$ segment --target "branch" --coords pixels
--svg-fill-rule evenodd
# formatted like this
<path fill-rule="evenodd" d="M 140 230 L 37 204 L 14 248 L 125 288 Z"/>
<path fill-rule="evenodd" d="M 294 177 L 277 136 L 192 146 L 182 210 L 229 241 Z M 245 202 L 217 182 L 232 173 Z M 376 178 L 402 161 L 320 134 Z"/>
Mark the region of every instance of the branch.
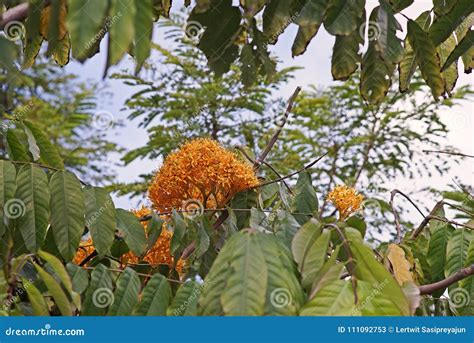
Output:
<path fill-rule="evenodd" d="M 256 160 L 254 164 L 254 168 L 257 169 L 259 168 L 276 142 L 283 128 L 287 121 L 289 115 L 293 107 L 293 105 L 298 95 L 301 90 L 301 87 L 297 87 L 292 95 L 289 100 L 282 122 L 279 124 L 277 129 L 271 138 L 269 142 L 264 150 L 261 154 Z"/>
<path fill-rule="evenodd" d="M 431 284 L 423 285 L 419 287 L 420 295 L 424 295 L 431 294 L 438 290 L 444 289 L 450 285 L 455 283 L 474 274 L 474 263 L 470 266 L 460 270 L 454 274 L 447 278 L 437 282 Z"/>
<path fill-rule="evenodd" d="M 280 178 L 259 184 L 259 185 L 251 187 L 250 189 L 254 189 L 265 186 L 266 185 L 271 184 L 282 181 L 300 173 L 310 168 L 318 162 L 324 157 L 328 154 L 326 152 L 315 160 L 309 164 L 298 170 L 292 173 Z"/>
<path fill-rule="evenodd" d="M 0 16 L 0 30 L 3 30 L 6 25 L 10 22 L 15 21 L 23 21 L 27 17 L 29 5 L 28 3 L 23 3 L 9 9 Z"/>
<path fill-rule="evenodd" d="M 448 151 L 444 151 L 428 150 L 422 150 L 422 152 L 427 153 L 435 153 L 451 155 L 464 157 L 473 158 L 474 158 L 474 155 L 470 155 L 462 153 Z"/>

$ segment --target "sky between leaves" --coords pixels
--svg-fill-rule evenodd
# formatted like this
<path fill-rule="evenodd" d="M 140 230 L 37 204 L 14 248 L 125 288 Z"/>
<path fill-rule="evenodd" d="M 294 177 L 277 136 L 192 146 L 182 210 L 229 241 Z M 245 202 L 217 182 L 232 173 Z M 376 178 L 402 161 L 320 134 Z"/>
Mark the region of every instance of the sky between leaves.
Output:
<path fill-rule="evenodd" d="M 295 78 L 281 88 L 276 95 L 288 98 L 292 93 L 296 86 L 304 87 L 311 84 L 326 86 L 333 84 L 330 61 L 334 37 L 330 36 L 322 25 L 318 34 L 310 44 L 306 53 L 293 59 L 291 55 L 291 45 L 296 33 L 297 25 L 291 24 L 275 46 L 271 46 L 271 50 L 280 60 L 279 68 L 297 66 L 305 68 L 295 73 Z M 137 127 L 138 121 L 130 121 L 126 119 L 129 113 L 121 110 L 125 100 L 136 90 L 123 84 L 121 80 L 115 80 L 107 79 L 107 90 L 111 95 L 100 99 L 99 109 L 111 112 L 116 121 L 121 121 L 126 125 L 110 132 L 110 139 L 127 149 L 135 148 L 144 145 L 148 139 L 145 129 Z M 474 102 L 465 102 L 461 105 L 440 115 L 442 119 L 450 130 L 448 137 L 448 145 L 458 148 L 462 153 L 474 155 Z M 460 165 L 454 165 L 450 172 L 442 177 L 435 175 L 429 179 L 419 179 L 411 180 L 400 178 L 387 185 L 388 189 L 397 188 L 408 193 L 416 189 L 428 186 L 440 189 L 446 189 L 454 177 L 467 184 L 474 185 L 474 159 L 465 159 Z M 102 76 L 107 56 L 103 53 L 99 53 L 84 64 L 73 61 L 66 66 L 66 71 L 78 74 L 83 81 L 92 80 L 99 81 Z M 117 168 L 118 182 L 133 181 L 142 173 L 159 167 L 161 160 L 138 160 L 125 167 Z M 418 14 L 432 7 L 432 0 L 416 0 L 414 4 L 402 12 L 412 19 Z M 126 197 L 115 197 L 116 206 L 128 209 L 138 207 L 139 203 L 136 199 L 131 201 Z M 134 62 L 129 58 L 124 60 L 117 66 L 112 67 L 109 74 L 125 69 L 134 71 Z M 466 84 L 474 85 L 474 73 L 468 74 L 460 72 L 457 87 Z M 154 41 L 159 43 L 166 48 L 171 48 L 170 42 L 164 40 L 162 31 L 155 28 Z M 183 0 L 177 0 L 173 2 L 172 13 L 182 8 Z M 423 200 L 423 204 L 430 208 L 434 205 L 434 201 L 429 201 L 413 195 L 414 200 Z M 367 0 L 368 12 L 379 3 L 375 0 Z M 406 33 L 406 20 L 398 14 L 397 18 L 402 24 Z M 111 157 L 115 161 L 119 160 L 121 155 Z M 412 220 L 418 221 L 414 211 Z M 100 49 L 105 52 L 105 47 Z M 385 200 L 389 199 L 388 193 Z M 102 45 L 106 42 L 104 38 Z"/>

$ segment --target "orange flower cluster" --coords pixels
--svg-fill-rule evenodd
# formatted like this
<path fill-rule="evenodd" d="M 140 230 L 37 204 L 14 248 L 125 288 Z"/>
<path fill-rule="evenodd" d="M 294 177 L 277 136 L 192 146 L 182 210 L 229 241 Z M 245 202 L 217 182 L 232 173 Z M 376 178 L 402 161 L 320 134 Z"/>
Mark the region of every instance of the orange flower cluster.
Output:
<path fill-rule="evenodd" d="M 90 236 L 87 240 L 84 240 L 80 242 L 79 248 L 78 248 L 74 257 L 73 262 L 74 263 L 78 265 L 88 256 L 95 250 L 93 246 L 92 239 Z"/>
<path fill-rule="evenodd" d="M 144 256 L 143 260 L 147 262 L 154 267 L 163 264 L 172 267 L 173 265 L 174 259 L 170 251 L 171 240 L 173 235 L 171 231 L 166 228 L 166 223 L 164 223 L 163 229 L 161 234 L 152 248 Z M 94 251 L 93 243 L 91 237 L 86 240 L 81 242 L 79 247 L 72 262 L 78 265 L 90 254 Z M 139 257 L 134 254 L 130 251 L 121 257 L 121 262 L 125 265 L 130 263 L 134 264 L 139 262 Z M 144 208 L 139 210 L 133 211 L 138 218 L 151 213 L 150 209 Z M 181 274 L 185 267 L 185 260 L 179 260 L 175 269 Z M 142 222 L 146 230 L 147 225 L 146 222 Z"/>
<path fill-rule="evenodd" d="M 174 259 L 170 250 L 171 240 L 173 235 L 171 231 L 166 228 L 166 222 L 163 225 L 163 230 L 152 248 L 147 252 L 143 258 L 144 261 L 148 262 L 151 266 L 156 267 L 159 265 L 167 265 L 171 267 L 173 266 Z M 126 265 L 130 263 L 134 264 L 139 262 L 139 257 L 129 251 L 128 253 L 123 255 L 121 259 L 122 263 Z M 133 211 L 136 216 L 141 217 L 151 213 L 150 209 L 144 207 L 140 209 Z M 185 267 L 185 260 L 179 260 L 175 269 L 181 274 Z M 147 222 L 143 222 L 145 229 L 147 228 Z"/>
<path fill-rule="evenodd" d="M 238 158 L 236 154 L 223 148 L 214 140 L 199 138 L 186 143 L 177 151 L 167 156 L 162 167 L 157 172 L 149 189 L 149 197 L 153 204 L 154 209 L 160 212 L 165 212 L 183 207 L 186 200 L 193 199 L 201 202 L 204 208 L 218 208 L 223 206 L 238 192 L 249 188 L 258 185 L 258 180 L 251 166 Z"/>
<path fill-rule="evenodd" d="M 335 205 L 339 212 L 340 220 L 344 220 L 353 213 L 359 210 L 364 199 L 362 195 L 357 193 L 357 192 L 354 188 L 343 185 L 337 185 L 328 195 L 327 200 L 331 201 Z"/>

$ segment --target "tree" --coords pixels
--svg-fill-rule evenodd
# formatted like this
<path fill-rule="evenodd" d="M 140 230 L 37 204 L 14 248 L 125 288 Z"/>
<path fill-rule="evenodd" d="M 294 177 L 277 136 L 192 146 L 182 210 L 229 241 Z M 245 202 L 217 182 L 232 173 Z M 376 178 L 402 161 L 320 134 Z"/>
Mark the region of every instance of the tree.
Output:
<path fill-rule="evenodd" d="M 364 0 L 348 1 L 333 0 L 243 1 L 236 5 L 230 0 L 221 1 L 195 0 L 185 31 L 199 41 L 197 46 L 206 56 L 210 67 L 218 76 L 228 72 L 232 63 L 238 58 L 243 61 L 242 78 L 249 80 L 260 71 L 270 75 L 276 71 L 269 58 L 268 45 L 276 43 L 279 37 L 291 23 L 299 26 L 292 48 L 293 56 L 302 55 L 322 24 L 328 33 L 336 37 L 332 58 L 332 73 L 335 80 L 345 80 L 361 67 L 360 91 L 365 100 L 372 103 L 380 102 L 390 87 L 393 74 L 398 66 L 401 92 L 407 90 L 414 72 L 419 68 L 435 99 L 450 94 L 457 80 L 457 62 L 461 57 L 465 72 L 471 72 L 473 60 L 472 25 L 474 6 L 471 0 L 447 1 L 435 1 L 431 10 L 421 14 L 416 18 L 408 18 L 402 11 L 413 4 L 413 0 L 404 1 L 380 0 L 378 5 L 367 17 Z M 171 9 L 171 2 L 162 0 L 120 1 L 115 0 L 92 2 L 84 0 L 56 1 L 52 3 L 35 0 L 31 4 L 7 2 L 0 24 L 11 40 L 24 36 L 24 58 L 28 66 L 34 60 L 44 40 L 48 41 L 47 54 L 55 59 L 61 65 L 68 63 L 70 49 L 75 60 L 83 61 L 97 53 L 102 39 L 108 35 L 107 63 L 105 74 L 110 66 L 116 64 L 128 53 L 135 57 L 138 72 L 150 54 L 153 23 L 161 17 L 168 17 Z M 8 64 L 13 46 L 3 37 L 0 41 L 1 60 Z M 396 35 L 402 29 L 399 20 L 402 16 L 407 20 L 407 31 L 404 41 Z M 360 53 L 360 45 L 365 42 L 369 47 L 364 53 Z M 261 28 L 255 23 L 261 14 L 263 24 Z M 185 4 L 191 6 L 191 0 Z"/>
<path fill-rule="evenodd" d="M 0 155 L 4 158 L 8 155 L 11 160 L 26 161 L 38 161 L 33 141 L 29 142 L 22 122 L 27 121 L 32 122 L 58 148 L 58 152 L 66 167 L 78 174 L 82 180 L 99 184 L 105 184 L 111 181 L 115 175 L 111 168 L 103 168 L 108 161 L 108 153 L 121 151 L 117 145 L 109 141 L 106 136 L 108 129 L 112 129 L 114 125 L 118 127 L 120 123 L 114 121 L 112 114 L 97 110 L 97 96 L 103 92 L 98 85 L 91 83 L 85 84 L 77 81 L 77 76 L 65 73 L 61 68 L 47 61 L 43 61 L 36 64 L 18 77 L 11 78 L 7 71 L 0 76 L 4 81 L 12 78 L 13 82 L 4 82 L 1 88 L 4 100 L 0 116 L 3 120 L 0 141 Z M 4 135 L 9 127 L 9 135 Z M 22 145 L 30 149 L 22 149 Z"/>
<path fill-rule="evenodd" d="M 171 20 L 164 22 L 163 26 L 168 40 L 173 40 L 175 48 L 171 51 L 153 43 L 153 48 L 157 50 L 160 56 L 158 61 L 145 64 L 139 76 L 128 73 L 115 74 L 111 77 L 123 80 L 125 84 L 140 89 L 125 102 L 127 109 L 132 111 L 128 119 L 141 121 L 139 126 L 146 128 L 149 134 L 149 142 L 144 146 L 128 152 L 122 159 L 127 164 L 139 158 L 155 159 L 167 155 L 188 139 L 207 136 L 226 145 L 237 145 L 246 146 L 254 152 L 258 149 L 260 137 L 270 128 L 276 117 L 280 106 L 272 107 L 272 103 L 280 103 L 282 99 L 275 99 L 273 92 L 290 79 L 295 68 L 283 69 L 270 78 L 257 75 L 255 84 L 247 88 L 241 82 L 241 71 L 237 65 L 233 66 L 229 72 L 217 78 L 207 65 L 204 54 L 194 49 L 194 43 L 182 33 L 183 17 L 175 16 Z M 144 175 L 145 180 L 131 185 L 118 185 L 122 193 L 133 191 L 135 195 L 145 193 L 150 176 Z"/>

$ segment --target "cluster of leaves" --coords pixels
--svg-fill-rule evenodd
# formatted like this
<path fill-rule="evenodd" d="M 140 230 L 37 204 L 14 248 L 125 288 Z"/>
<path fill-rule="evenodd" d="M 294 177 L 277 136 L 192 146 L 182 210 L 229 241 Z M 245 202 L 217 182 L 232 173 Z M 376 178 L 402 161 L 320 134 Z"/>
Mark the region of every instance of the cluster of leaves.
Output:
<path fill-rule="evenodd" d="M 380 0 L 379 6 L 373 9 L 367 21 L 366 17 L 365 0 L 350 1 L 338 0 L 293 0 L 289 1 L 269 0 L 244 0 L 237 6 L 230 0 L 196 0 L 187 24 L 200 26 L 191 28 L 199 39 L 197 46 L 206 56 L 210 67 L 218 76 L 228 72 L 232 63 L 239 58 L 242 66 L 242 79 L 248 86 L 256 82 L 259 72 L 271 77 L 275 72 L 275 64 L 269 56 L 268 45 L 276 43 L 279 37 L 291 23 L 298 25 L 298 31 L 292 47 L 293 56 L 302 55 L 322 24 L 328 33 L 336 37 L 332 58 L 332 73 L 335 80 L 345 80 L 360 67 L 361 72 L 360 91 L 364 99 L 372 103 L 380 102 L 390 87 L 392 77 L 398 65 L 401 92 L 407 90 L 414 72 L 419 67 L 422 76 L 430 87 L 435 98 L 451 93 L 458 77 L 457 62 L 462 57 L 465 73 L 472 70 L 474 48 L 472 41 L 472 25 L 474 6 L 471 0 L 434 1 L 432 10 L 424 13 L 414 20 L 408 18 L 406 39 L 402 41 L 396 34 L 403 29 L 395 16 L 403 10 L 413 4 L 413 0 Z M 59 64 L 66 64 L 69 60 L 69 49 L 75 59 L 83 61 L 97 53 L 101 41 L 108 33 L 107 68 L 119 62 L 127 52 L 135 57 L 138 71 L 150 54 L 153 23 L 161 16 L 169 16 L 172 1 L 164 0 L 114 0 L 94 2 L 83 0 L 55 1 L 45 7 L 42 0 L 31 1 L 25 22 L 24 66 L 31 65 L 39 51 L 43 40 L 48 40 L 47 55 L 52 55 Z M 0 60 L 8 60 L 8 53 L 14 48 L 4 39 L 0 39 L 0 46 L 6 48 Z M 366 28 L 370 32 L 366 42 L 368 48 L 363 54 L 359 47 L 364 44 Z M 263 23 L 261 31 L 257 22 L 261 13 Z M 7 10 L 14 5 L 7 3 Z"/>
<path fill-rule="evenodd" d="M 270 315 L 387 315 L 433 314 L 449 315 L 458 314 L 473 314 L 473 300 L 457 303 L 455 293 L 461 291 L 474 300 L 473 275 L 449 285 L 449 297 L 438 299 L 444 293 L 444 287 L 426 291 L 431 285 L 424 285 L 442 280 L 473 264 L 474 240 L 468 225 L 472 225 L 472 199 L 464 195 L 460 209 L 469 217 L 465 227 L 454 228 L 439 210 L 435 220 L 428 221 L 428 227 L 404 238 L 400 244 L 381 245 L 375 252 L 363 241 L 367 225 L 359 215 L 341 221 L 332 216 L 321 216 L 316 191 L 313 187 L 309 172 L 302 172 L 295 187 L 291 191 L 276 182 L 260 188 L 239 193 L 233 198 L 225 211 L 206 211 L 200 216 L 184 216 L 175 211 L 167 220 L 167 226 L 174 231 L 170 250 L 176 260 L 186 255 L 187 271 L 179 277 L 173 270 L 153 267 L 142 261 L 124 267 L 117 258 L 129 250 L 141 257 L 157 235 L 148 233 L 132 213 L 115 207 L 108 193 L 99 187 L 82 186 L 74 174 L 64 170 L 52 145 L 38 144 L 43 166 L 26 163 L 20 166 L 7 160 L 0 161 L 0 204 L 2 220 L 1 262 L 3 282 L 1 286 L 5 314 L 28 315 Z M 95 252 L 84 267 L 72 263 L 83 232 L 90 232 Z M 141 220 L 150 220 L 148 226 L 158 233 L 164 221 L 153 215 Z M 23 213 L 12 212 L 11 203 L 24 204 Z"/>

